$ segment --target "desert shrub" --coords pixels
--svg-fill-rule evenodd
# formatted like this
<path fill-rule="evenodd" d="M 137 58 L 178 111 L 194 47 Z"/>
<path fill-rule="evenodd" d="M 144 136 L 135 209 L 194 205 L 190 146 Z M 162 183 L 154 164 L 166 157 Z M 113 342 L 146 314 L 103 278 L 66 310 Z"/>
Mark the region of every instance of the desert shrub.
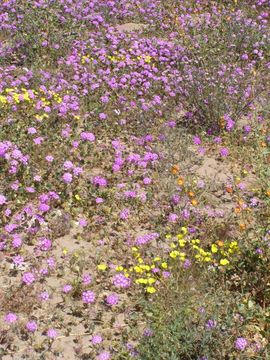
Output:
<path fill-rule="evenodd" d="M 170 283 L 163 289 L 158 300 L 153 303 L 145 302 L 145 310 L 150 322 L 150 330 L 146 331 L 138 347 L 140 360 L 160 359 L 164 360 L 207 359 L 244 359 L 248 358 L 263 359 L 267 354 L 267 345 L 263 339 L 267 337 L 269 319 L 264 313 L 262 308 L 250 299 L 243 298 L 242 293 L 228 290 L 225 279 L 220 273 L 217 279 L 216 274 L 206 275 L 206 271 L 199 271 L 193 268 L 185 274 L 178 272 Z M 243 337 L 249 344 L 242 350 L 237 346 L 236 340 Z M 260 329 L 261 338 L 254 333 Z"/>
<path fill-rule="evenodd" d="M 240 10 L 230 13 L 223 10 L 221 15 L 218 8 L 212 8 L 211 14 L 206 12 L 200 15 L 179 17 L 181 38 L 186 50 L 179 64 L 183 74 L 182 82 L 183 94 L 186 101 L 186 105 L 189 110 L 190 122 L 194 125 L 208 125 L 217 131 L 223 124 L 222 120 L 224 116 L 230 117 L 235 121 L 239 120 L 248 110 L 267 90 L 267 73 L 269 73 L 269 64 L 266 59 L 269 58 L 269 31 L 267 27 L 253 19 L 249 19 L 244 12 Z"/>

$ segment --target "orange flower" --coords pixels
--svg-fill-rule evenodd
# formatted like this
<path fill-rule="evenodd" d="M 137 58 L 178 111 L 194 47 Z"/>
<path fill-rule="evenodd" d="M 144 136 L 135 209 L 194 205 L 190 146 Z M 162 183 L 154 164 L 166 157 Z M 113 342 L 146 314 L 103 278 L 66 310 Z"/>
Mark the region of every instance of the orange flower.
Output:
<path fill-rule="evenodd" d="M 189 190 L 188 194 L 190 197 L 194 197 L 195 196 L 194 192 L 190 191 Z"/>
<path fill-rule="evenodd" d="M 241 212 L 241 208 L 239 207 L 237 207 L 234 209 L 235 213 L 240 213 Z"/>
<path fill-rule="evenodd" d="M 228 186 L 225 188 L 227 193 L 233 193 L 233 188 Z"/>
<path fill-rule="evenodd" d="M 173 165 L 171 168 L 171 173 L 175 175 L 179 173 L 180 169 L 181 168 L 177 165 Z"/>
<path fill-rule="evenodd" d="M 245 230 L 246 229 L 246 225 L 244 223 L 240 223 L 239 226 L 240 230 Z"/>
<path fill-rule="evenodd" d="M 218 240 L 216 243 L 217 245 L 221 247 L 224 246 L 224 242 L 222 240 Z"/>
<path fill-rule="evenodd" d="M 196 199 L 192 199 L 191 202 L 192 205 L 195 206 L 198 204 L 197 200 Z"/>
<path fill-rule="evenodd" d="M 184 180 L 183 177 L 179 177 L 178 180 L 178 185 L 182 186 L 184 184 Z"/>
<path fill-rule="evenodd" d="M 267 189 L 266 195 L 270 197 L 270 188 L 268 191 Z"/>

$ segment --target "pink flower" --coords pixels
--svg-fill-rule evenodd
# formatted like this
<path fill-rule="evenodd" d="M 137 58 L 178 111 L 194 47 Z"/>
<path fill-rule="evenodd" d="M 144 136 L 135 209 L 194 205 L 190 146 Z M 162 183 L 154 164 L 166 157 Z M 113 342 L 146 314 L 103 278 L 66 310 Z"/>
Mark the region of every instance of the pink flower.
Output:
<path fill-rule="evenodd" d="M 125 274 L 119 273 L 113 277 L 113 283 L 116 287 L 121 288 L 128 288 L 131 284 L 131 280 L 124 275 Z"/>
<path fill-rule="evenodd" d="M 81 139 L 84 140 L 92 142 L 95 141 L 95 135 L 93 133 L 89 132 L 82 132 L 80 135 Z"/>
<path fill-rule="evenodd" d="M 93 292 L 89 290 L 82 292 L 82 299 L 83 303 L 88 304 L 94 303 L 95 299 L 95 295 L 94 292 Z"/>
<path fill-rule="evenodd" d="M 47 155 L 45 159 L 49 162 L 53 162 L 54 158 L 53 156 L 49 155 L 48 156 Z"/>
<path fill-rule="evenodd" d="M 99 335 L 93 335 L 92 340 L 93 345 L 95 345 L 100 344 L 103 340 L 101 336 Z"/>
<path fill-rule="evenodd" d="M 152 179 L 148 177 L 144 178 L 143 181 L 144 185 L 148 185 L 152 183 Z"/>
<path fill-rule="evenodd" d="M 111 357 L 110 353 L 106 351 L 101 352 L 98 356 L 98 360 L 109 360 Z"/>
<path fill-rule="evenodd" d="M 201 144 L 201 140 L 198 136 L 194 136 L 193 139 L 193 143 L 196 145 L 200 145 Z"/>
<path fill-rule="evenodd" d="M 5 204 L 7 200 L 5 196 L 1 194 L 0 195 L 0 205 L 4 205 Z"/>
<path fill-rule="evenodd" d="M 39 203 L 39 211 L 43 212 L 47 212 L 50 208 L 50 206 L 49 205 L 45 203 L 41 203 L 40 205 Z"/>
<path fill-rule="evenodd" d="M 55 329 L 51 328 L 52 329 L 48 329 L 46 335 L 47 333 L 47 337 L 50 337 L 48 338 L 53 339 L 57 337 L 57 331 Z"/>
<path fill-rule="evenodd" d="M 99 116 L 100 120 L 105 120 L 107 117 L 108 116 L 104 113 L 100 113 Z"/>
<path fill-rule="evenodd" d="M 34 281 L 35 282 L 36 279 L 34 274 L 30 272 L 27 272 L 23 274 L 22 278 L 22 282 L 27 285 L 31 285 Z"/>
<path fill-rule="evenodd" d="M 125 208 L 125 209 L 121 211 L 120 215 L 120 219 L 123 220 L 127 220 L 130 214 L 130 210 L 127 208 Z"/>
<path fill-rule="evenodd" d="M 26 324 L 26 328 L 28 331 L 33 333 L 34 332 L 38 329 L 38 326 L 36 322 L 34 321 L 30 321 Z"/>
<path fill-rule="evenodd" d="M 67 285 L 64 285 L 62 289 L 63 293 L 67 294 L 68 293 L 72 290 L 72 286 L 69 284 L 65 284 Z"/>
<path fill-rule="evenodd" d="M 71 173 L 66 172 L 66 173 L 63 174 L 62 178 L 64 182 L 68 184 L 72 182 L 73 178 L 73 177 Z"/>
<path fill-rule="evenodd" d="M 92 278 L 91 275 L 87 274 L 84 274 L 82 278 L 82 281 L 84 285 L 88 285 L 92 282 Z"/>
<path fill-rule="evenodd" d="M 32 134 L 30 135 L 35 134 L 37 133 L 37 130 L 33 127 L 29 127 L 28 130 L 28 134 Z"/>
<path fill-rule="evenodd" d="M 173 222 L 173 223 L 177 222 L 178 218 L 178 215 L 173 213 L 171 213 L 170 215 L 169 213 L 168 220 L 169 222 Z"/>
<path fill-rule="evenodd" d="M 227 157 L 229 154 L 229 150 L 226 148 L 222 148 L 220 151 L 220 155 L 223 157 Z"/>
<path fill-rule="evenodd" d="M 106 300 L 106 304 L 112 306 L 117 304 L 119 300 L 119 296 L 117 294 L 113 293 L 108 295 L 107 294 Z"/>
<path fill-rule="evenodd" d="M 9 324 L 16 322 L 17 320 L 18 319 L 16 314 L 12 313 L 8 313 L 7 315 L 6 313 L 5 319 L 4 319 L 6 323 L 11 323 Z"/>

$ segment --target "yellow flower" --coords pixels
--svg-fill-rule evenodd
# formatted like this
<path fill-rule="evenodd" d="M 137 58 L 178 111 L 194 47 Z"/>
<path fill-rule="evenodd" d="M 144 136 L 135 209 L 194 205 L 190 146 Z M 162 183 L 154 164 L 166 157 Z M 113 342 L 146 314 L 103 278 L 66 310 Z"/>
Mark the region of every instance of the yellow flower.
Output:
<path fill-rule="evenodd" d="M 184 247 L 186 243 L 186 240 L 182 240 L 184 239 L 178 241 L 180 247 Z"/>
<path fill-rule="evenodd" d="M 107 265 L 103 263 L 102 263 L 97 266 L 98 268 L 98 270 L 105 271 L 107 269 Z"/>
<path fill-rule="evenodd" d="M 181 227 L 181 230 L 184 234 L 185 236 L 187 233 L 188 232 L 186 227 Z"/>
<path fill-rule="evenodd" d="M 171 257 L 175 259 L 178 255 L 179 257 L 179 252 L 177 251 L 172 251 L 170 254 Z"/>
<path fill-rule="evenodd" d="M 123 271 L 124 270 L 123 266 L 118 266 L 114 269 L 117 271 Z"/>
<path fill-rule="evenodd" d="M 161 264 L 162 268 L 167 269 L 168 267 L 167 263 L 165 262 L 164 262 Z"/>
<path fill-rule="evenodd" d="M 152 278 L 149 278 L 148 280 L 148 284 L 151 285 L 156 282 L 156 279 Z"/>
<path fill-rule="evenodd" d="M 153 287 L 147 287 L 146 290 L 148 293 L 152 294 L 156 292 L 156 289 Z"/>
<path fill-rule="evenodd" d="M 226 259 L 221 259 L 220 261 L 220 265 L 226 266 L 225 265 L 229 264 L 229 261 Z"/>
<path fill-rule="evenodd" d="M 135 283 L 138 284 L 143 284 L 147 285 L 148 281 L 149 280 L 144 278 L 140 278 L 136 280 Z"/>
<path fill-rule="evenodd" d="M 77 194 L 76 193 L 75 198 L 78 202 L 79 201 L 81 200 L 80 196 Z"/>
<path fill-rule="evenodd" d="M 135 266 L 134 269 L 136 273 L 142 273 L 143 271 L 140 266 Z"/>
<path fill-rule="evenodd" d="M 213 253 L 217 253 L 218 252 L 218 248 L 214 243 L 211 247 L 212 254 Z"/>

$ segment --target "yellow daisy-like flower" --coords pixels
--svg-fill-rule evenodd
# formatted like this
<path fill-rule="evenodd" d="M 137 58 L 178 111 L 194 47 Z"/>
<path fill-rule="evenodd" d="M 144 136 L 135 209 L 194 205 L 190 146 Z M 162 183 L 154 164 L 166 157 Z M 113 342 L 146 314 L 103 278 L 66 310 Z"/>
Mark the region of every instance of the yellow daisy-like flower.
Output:
<path fill-rule="evenodd" d="M 118 266 L 114 269 L 117 271 L 123 271 L 124 270 L 123 266 Z"/>
<path fill-rule="evenodd" d="M 170 254 L 170 258 L 171 256 L 174 260 L 177 256 L 179 256 L 180 253 L 177 251 L 172 251 Z"/>
<path fill-rule="evenodd" d="M 226 266 L 225 265 L 229 264 L 229 261 L 226 259 L 221 259 L 220 261 L 220 265 Z"/>
<path fill-rule="evenodd" d="M 103 271 L 105 271 L 107 269 L 107 265 L 104 263 L 102 263 L 97 266 L 98 270 Z"/>
<path fill-rule="evenodd" d="M 155 293 L 156 291 L 157 290 L 153 287 L 150 286 L 146 288 L 146 291 L 151 294 Z"/>

